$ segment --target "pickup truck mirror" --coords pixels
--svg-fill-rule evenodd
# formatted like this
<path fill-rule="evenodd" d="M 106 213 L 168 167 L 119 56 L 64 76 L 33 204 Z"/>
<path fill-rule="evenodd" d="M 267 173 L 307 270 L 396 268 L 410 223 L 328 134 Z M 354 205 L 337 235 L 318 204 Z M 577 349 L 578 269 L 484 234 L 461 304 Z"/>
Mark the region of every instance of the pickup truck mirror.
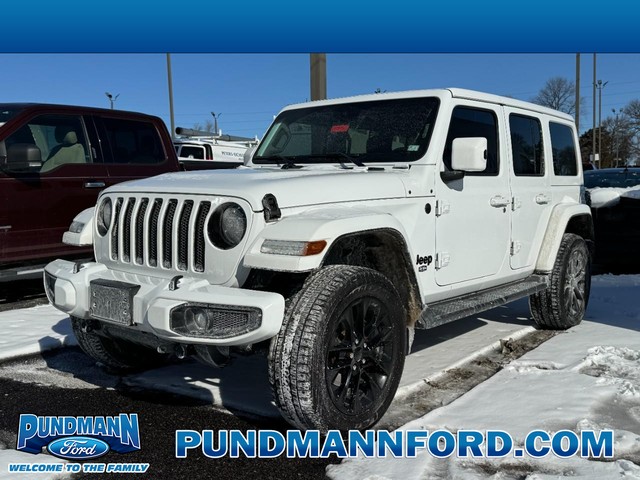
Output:
<path fill-rule="evenodd" d="M 40 149 L 35 144 L 23 143 L 17 143 L 10 146 L 6 151 L 6 155 L 0 157 L 0 161 L 3 168 L 10 171 L 17 170 L 24 170 L 42 167 L 42 158 Z M 4 146 L 1 150 L 5 150 Z"/>
<path fill-rule="evenodd" d="M 471 138 L 457 138 L 453 140 L 452 147 L 452 160 L 451 162 L 452 170 L 466 172 L 480 172 L 486 170 L 487 156 L 487 139 L 482 137 L 473 137 Z"/>
<path fill-rule="evenodd" d="M 250 163 L 253 155 L 257 148 L 257 146 L 253 146 L 248 148 L 247 148 L 245 152 L 244 153 L 243 159 L 243 163 L 246 167 Z"/>

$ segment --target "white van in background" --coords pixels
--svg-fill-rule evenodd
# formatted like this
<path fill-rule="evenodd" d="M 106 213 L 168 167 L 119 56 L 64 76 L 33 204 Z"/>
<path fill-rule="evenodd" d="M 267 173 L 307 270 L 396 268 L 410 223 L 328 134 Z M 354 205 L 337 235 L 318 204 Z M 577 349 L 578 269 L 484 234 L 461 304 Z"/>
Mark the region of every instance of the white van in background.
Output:
<path fill-rule="evenodd" d="M 225 135 L 220 135 L 177 127 L 175 132 L 180 136 L 173 140 L 178 159 L 183 164 L 188 164 L 192 168 L 197 168 L 197 164 L 202 163 L 202 169 L 229 168 L 235 168 L 243 164 L 243 157 L 247 148 L 258 145 L 258 139 Z"/>

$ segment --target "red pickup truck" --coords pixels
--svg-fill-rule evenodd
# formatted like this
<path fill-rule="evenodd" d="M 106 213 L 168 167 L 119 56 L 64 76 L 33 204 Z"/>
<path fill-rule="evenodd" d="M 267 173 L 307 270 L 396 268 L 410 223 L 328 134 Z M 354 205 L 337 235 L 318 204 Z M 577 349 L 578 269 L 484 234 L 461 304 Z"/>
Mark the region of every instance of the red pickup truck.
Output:
<path fill-rule="evenodd" d="M 80 249 L 62 244 L 62 237 L 75 216 L 84 209 L 94 206 L 100 190 L 117 183 L 185 169 L 179 162 L 166 126 L 160 118 L 139 113 L 83 107 L 40 104 L 0 104 L 0 282 L 40 275 L 42 266 L 54 258 L 91 257 L 91 248 Z"/>

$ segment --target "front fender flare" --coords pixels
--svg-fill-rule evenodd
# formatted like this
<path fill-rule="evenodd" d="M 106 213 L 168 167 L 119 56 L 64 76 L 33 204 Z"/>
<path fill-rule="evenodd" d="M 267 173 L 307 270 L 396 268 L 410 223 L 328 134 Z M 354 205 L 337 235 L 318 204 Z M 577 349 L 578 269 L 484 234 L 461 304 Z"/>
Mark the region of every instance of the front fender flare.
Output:
<path fill-rule="evenodd" d="M 326 208 L 303 211 L 299 214 L 284 218 L 276 223 L 269 225 L 260 233 L 251 246 L 244 258 L 244 267 L 278 271 L 305 272 L 320 268 L 326 254 L 335 240 L 348 234 L 383 229 L 389 229 L 397 231 L 403 238 L 407 238 L 406 233 L 402 225 L 396 218 L 389 214 L 368 209 L 355 207 L 345 207 L 341 208 Z M 260 249 L 265 239 L 292 241 L 326 241 L 327 245 L 321 253 L 315 255 L 303 256 L 278 255 L 261 253 Z"/>

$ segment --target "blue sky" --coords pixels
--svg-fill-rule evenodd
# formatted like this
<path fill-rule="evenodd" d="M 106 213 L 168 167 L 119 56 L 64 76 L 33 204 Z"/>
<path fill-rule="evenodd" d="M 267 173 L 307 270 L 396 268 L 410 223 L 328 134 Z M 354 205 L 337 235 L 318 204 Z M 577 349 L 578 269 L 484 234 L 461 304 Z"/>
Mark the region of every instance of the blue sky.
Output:
<path fill-rule="evenodd" d="M 191 127 L 212 118 L 209 112 L 221 113 L 219 124 L 224 133 L 246 136 L 262 135 L 274 116 L 284 105 L 309 99 L 309 56 L 305 54 L 171 54 L 176 126 Z M 475 89 L 527 100 L 534 96 L 549 77 L 562 76 L 573 80 L 575 76 L 575 54 L 328 54 L 327 59 L 327 88 L 329 97 L 339 97 L 372 92 L 378 88 L 389 91 L 452 86 Z M 0 102 L 29 101 L 109 107 L 106 91 L 120 95 L 115 107 L 158 115 L 169 125 L 169 109 L 166 64 L 166 56 L 162 54 L 0 54 Z M 640 54 L 598 54 L 597 77 L 610 83 L 603 89 L 602 118 L 611 115 L 611 109 L 623 107 L 629 100 L 640 98 Z M 592 127 L 592 54 L 582 54 L 581 59 L 581 93 L 585 100 L 580 130 Z"/>

